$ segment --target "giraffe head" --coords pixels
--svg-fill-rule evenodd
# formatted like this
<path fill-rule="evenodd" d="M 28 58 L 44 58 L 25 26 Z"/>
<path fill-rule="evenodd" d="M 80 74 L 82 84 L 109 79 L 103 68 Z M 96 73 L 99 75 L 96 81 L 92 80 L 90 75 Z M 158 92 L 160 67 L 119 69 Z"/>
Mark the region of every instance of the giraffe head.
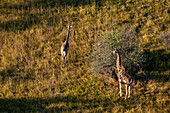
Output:
<path fill-rule="evenodd" d="M 119 53 L 118 49 L 116 48 L 110 53 L 112 54 Z"/>

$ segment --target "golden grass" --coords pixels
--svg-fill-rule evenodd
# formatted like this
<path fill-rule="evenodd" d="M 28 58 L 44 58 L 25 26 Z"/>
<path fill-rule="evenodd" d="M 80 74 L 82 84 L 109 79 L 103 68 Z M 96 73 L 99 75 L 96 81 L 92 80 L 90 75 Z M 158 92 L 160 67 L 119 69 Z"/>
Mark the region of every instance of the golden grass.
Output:
<path fill-rule="evenodd" d="M 158 74 L 159 75 L 155 77 L 148 75 L 141 75 L 141 77 L 135 77 L 134 83 L 132 89 L 132 97 L 126 101 L 118 95 L 118 83 L 110 84 L 104 76 L 94 76 L 88 69 L 88 64 L 85 59 L 92 49 L 94 41 L 106 32 L 112 32 L 112 27 L 118 27 L 124 24 L 131 25 L 137 32 L 141 41 L 140 45 L 141 49 L 154 50 L 158 48 L 163 48 L 163 44 L 161 44 L 156 40 L 160 32 L 164 32 L 168 30 L 168 3 L 166 0 L 157 2 L 144 0 L 140 1 L 134 0 L 134 2 L 120 0 L 114 3 L 110 2 L 106 2 L 99 6 L 95 3 L 83 5 L 59 5 L 58 1 L 54 6 L 50 1 L 42 2 L 39 0 L 32 1 L 32 0 L 25 1 L 21 0 L 3 0 L 0 4 L 0 40 L 1 38 L 0 47 L 0 109 L 4 112 L 88 112 L 169 112 L 169 76 L 167 71 L 165 74 L 165 78 Z M 58 53 L 60 53 L 60 47 L 65 39 L 67 32 L 66 25 L 72 25 L 73 27 L 70 32 L 70 48 L 67 60 L 66 68 L 62 69 L 61 66 L 61 59 Z M 161 45 L 158 47 L 153 45 Z M 166 55 L 168 56 L 169 52 Z"/>

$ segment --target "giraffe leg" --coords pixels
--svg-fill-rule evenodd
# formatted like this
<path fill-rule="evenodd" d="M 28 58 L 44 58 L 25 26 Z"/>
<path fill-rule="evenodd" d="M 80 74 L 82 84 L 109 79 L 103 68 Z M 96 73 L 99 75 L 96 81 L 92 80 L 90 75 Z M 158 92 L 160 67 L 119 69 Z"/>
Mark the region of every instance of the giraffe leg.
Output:
<path fill-rule="evenodd" d="M 65 67 L 66 60 L 66 56 L 64 56 L 64 65 Z"/>
<path fill-rule="evenodd" d="M 125 100 L 127 99 L 128 91 L 128 86 L 129 85 L 125 84 L 126 91 Z"/>
<path fill-rule="evenodd" d="M 131 86 L 129 84 L 128 91 L 129 93 L 128 98 L 130 98 L 130 94 Z"/>
<path fill-rule="evenodd" d="M 119 80 L 119 86 L 120 90 L 119 94 L 120 92 L 120 98 L 122 95 L 121 86 L 121 82 Z"/>
<path fill-rule="evenodd" d="M 63 66 L 62 66 L 64 69 L 65 65 L 65 55 L 62 60 Z"/>

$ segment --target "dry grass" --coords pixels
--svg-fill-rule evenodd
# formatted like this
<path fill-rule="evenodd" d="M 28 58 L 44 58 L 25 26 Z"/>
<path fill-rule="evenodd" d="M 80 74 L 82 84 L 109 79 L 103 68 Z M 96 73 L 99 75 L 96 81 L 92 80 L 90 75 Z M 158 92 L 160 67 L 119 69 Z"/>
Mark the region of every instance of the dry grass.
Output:
<path fill-rule="evenodd" d="M 0 4 L 0 73 L 0 108 L 2 112 L 87 112 L 165 112 L 169 112 L 169 59 L 169 49 L 164 50 L 164 44 L 157 38 L 159 34 L 168 31 L 169 27 L 168 21 L 169 18 L 168 1 L 149 1 L 145 0 L 139 1 L 127 1 L 121 0 L 113 3 L 111 2 L 100 2 L 98 3 L 85 1 L 81 3 L 77 1 L 72 3 L 68 0 L 55 2 L 54 0 L 25 0 L 2 0 Z M 108 79 L 103 76 L 94 76 L 88 69 L 88 64 L 85 59 L 92 49 L 94 41 L 107 31 L 112 32 L 114 25 L 118 28 L 125 24 L 132 26 L 137 33 L 140 39 L 140 49 L 148 52 L 150 56 L 143 72 L 133 75 L 134 81 L 132 91 L 132 97 L 126 101 L 118 96 L 118 85 L 116 81 L 112 84 L 109 83 Z M 68 56 L 68 61 L 64 69 L 61 68 L 61 59 L 58 53 L 60 53 L 60 47 L 66 36 L 67 32 L 66 25 L 72 25 L 73 27 L 70 32 L 70 48 Z M 149 62 L 151 59 L 155 64 Z"/>

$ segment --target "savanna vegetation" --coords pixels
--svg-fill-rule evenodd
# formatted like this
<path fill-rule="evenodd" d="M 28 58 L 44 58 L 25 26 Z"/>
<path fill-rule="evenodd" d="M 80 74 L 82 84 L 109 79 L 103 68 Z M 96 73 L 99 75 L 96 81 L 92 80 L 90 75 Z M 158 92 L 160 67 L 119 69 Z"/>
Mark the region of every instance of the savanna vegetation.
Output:
<path fill-rule="evenodd" d="M 170 4 L 168 0 L 82 0 L 84 1 L 76 0 L 1 0 L 0 5 L 0 112 L 79 112 L 142 112 L 153 113 L 157 112 L 161 113 L 170 112 L 170 83 L 169 78 L 170 74 L 170 49 L 169 51 L 170 29 L 169 25 Z M 133 79 L 131 98 L 125 100 L 124 97 L 119 97 L 118 90 L 118 84 L 114 70 L 116 56 L 110 54 L 113 48 L 118 48 L 121 52 L 123 64 Z M 70 33 L 70 49 L 67 58 L 66 68 L 61 68 L 60 46 L 65 40 L 67 33 L 67 29 L 66 25 L 72 25 Z"/>

